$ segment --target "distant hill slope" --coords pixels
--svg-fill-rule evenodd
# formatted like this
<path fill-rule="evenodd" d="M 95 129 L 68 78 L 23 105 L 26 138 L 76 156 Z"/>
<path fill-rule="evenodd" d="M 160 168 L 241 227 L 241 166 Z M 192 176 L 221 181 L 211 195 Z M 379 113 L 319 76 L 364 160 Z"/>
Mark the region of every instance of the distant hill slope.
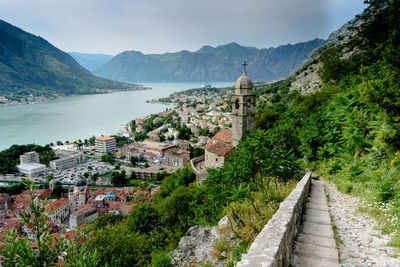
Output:
<path fill-rule="evenodd" d="M 341 58 L 348 58 L 351 56 L 362 52 L 358 46 L 351 45 L 357 38 L 363 24 L 368 21 L 366 14 L 372 11 L 365 10 L 362 14 L 357 16 L 343 25 L 337 30 L 331 33 L 325 43 L 311 52 L 308 58 L 303 61 L 293 72 L 292 77 L 291 90 L 297 90 L 302 93 L 312 93 L 317 91 L 321 88 L 322 84 L 320 73 L 323 65 L 322 60 L 322 55 L 329 49 L 335 47 L 342 52 Z"/>
<path fill-rule="evenodd" d="M 284 45 L 276 48 L 260 49 L 252 47 L 245 47 L 235 43 L 219 46 L 214 48 L 210 46 L 205 46 L 195 52 L 181 51 L 176 53 L 154 54 L 150 54 L 146 55 L 136 51 L 126 51 L 117 55 L 107 63 L 94 72 L 95 74 L 105 78 L 121 81 L 148 82 L 167 81 L 234 81 L 242 72 L 242 68 L 241 63 L 245 60 L 249 63 L 248 67 L 248 71 L 254 81 L 270 80 L 288 76 L 309 54 L 313 50 L 323 44 L 324 40 L 316 39 L 311 41 L 300 43 L 293 45 Z"/>
<path fill-rule="evenodd" d="M 82 66 L 93 73 L 93 71 L 97 70 L 100 67 L 112 59 L 113 57 L 112 55 L 100 54 L 93 54 L 74 52 L 68 52 L 69 56 L 70 55 Z"/>
<path fill-rule="evenodd" d="M 36 95 L 40 94 L 47 95 L 53 94 L 92 93 L 102 90 L 115 89 L 123 89 L 130 88 L 135 86 L 107 80 L 93 75 L 77 63 L 71 56 L 55 47 L 43 38 L 33 35 L 18 28 L 0 19 L 0 95 L 7 95 L 16 94 L 22 95 L 31 94 Z"/>

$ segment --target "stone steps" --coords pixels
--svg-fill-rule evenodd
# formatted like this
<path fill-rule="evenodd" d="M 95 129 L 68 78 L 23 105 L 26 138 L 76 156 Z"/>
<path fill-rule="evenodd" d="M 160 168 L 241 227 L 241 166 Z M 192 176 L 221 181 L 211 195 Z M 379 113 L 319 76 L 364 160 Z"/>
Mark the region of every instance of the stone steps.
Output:
<path fill-rule="evenodd" d="M 307 267 L 319 266 L 330 267 L 339 267 L 339 259 L 333 232 L 325 193 L 323 185 L 318 181 L 312 180 L 312 183 L 309 195 L 306 204 L 306 208 L 302 218 L 302 228 L 300 232 L 297 236 L 293 252 L 292 262 L 292 266 Z"/>

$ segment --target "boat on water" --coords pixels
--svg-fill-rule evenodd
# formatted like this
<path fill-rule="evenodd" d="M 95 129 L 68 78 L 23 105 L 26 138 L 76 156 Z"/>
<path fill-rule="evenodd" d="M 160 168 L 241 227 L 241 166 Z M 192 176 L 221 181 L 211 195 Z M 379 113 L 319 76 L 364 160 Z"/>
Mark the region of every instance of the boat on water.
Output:
<path fill-rule="evenodd" d="M 210 84 L 205 84 L 200 87 L 202 88 L 208 88 L 206 89 L 211 88 L 212 88 L 212 85 Z"/>

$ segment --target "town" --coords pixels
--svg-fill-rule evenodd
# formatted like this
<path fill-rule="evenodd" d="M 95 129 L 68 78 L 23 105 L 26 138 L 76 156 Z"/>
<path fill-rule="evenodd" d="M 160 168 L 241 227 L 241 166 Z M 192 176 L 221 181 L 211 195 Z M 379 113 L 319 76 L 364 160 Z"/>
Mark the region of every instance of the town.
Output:
<path fill-rule="evenodd" d="M 200 88 L 172 94 L 166 98 L 151 100 L 155 102 L 167 103 L 174 106 L 162 112 L 133 120 L 117 136 L 100 136 L 91 140 L 51 144 L 56 157 L 47 164 L 41 164 L 39 152 L 32 151 L 21 154 L 19 163 L 16 167 L 21 175 L 7 174 L 0 179 L 5 182 L 23 182 L 28 176 L 43 189 L 28 190 L 16 195 L 0 194 L 0 234 L 3 239 L 7 230 L 14 229 L 30 239 L 34 239 L 31 228 L 19 221 L 19 214 L 29 211 L 32 198 L 35 203 L 46 203 L 45 212 L 51 224 L 51 233 L 63 233 L 68 238 L 76 238 L 78 227 L 108 213 L 127 215 L 139 201 L 150 201 L 159 190 L 162 178 L 169 174 L 173 173 L 191 163 L 194 170 L 205 173 L 204 158 L 205 149 L 213 144 L 212 138 L 229 134 L 226 138 L 231 139 L 228 128 L 232 126 L 231 101 L 232 89 Z M 217 155 L 227 151 L 211 151 Z M 211 167 L 221 166 L 223 160 L 216 164 Z M 122 175 L 123 179 L 113 179 Z"/>

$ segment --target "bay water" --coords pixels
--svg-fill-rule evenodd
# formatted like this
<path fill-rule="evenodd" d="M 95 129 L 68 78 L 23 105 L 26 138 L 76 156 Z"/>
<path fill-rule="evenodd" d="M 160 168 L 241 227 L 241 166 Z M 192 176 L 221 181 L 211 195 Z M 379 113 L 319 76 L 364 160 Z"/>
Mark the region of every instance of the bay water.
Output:
<path fill-rule="evenodd" d="M 142 85 L 153 88 L 151 90 L 118 92 L 106 94 L 84 95 L 71 96 L 33 104 L 0 107 L 0 150 L 7 148 L 14 144 L 28 144 L 33 143 L 42 145 L 58 141 L 74 141 L 79 139 L 83 140 L 93 136 L 108 135 L 116 133 L 122 129 L 124 125 L 133 119 L 145 117 L 145 116 L 163 111 L 170 106 L 159 103 L 146 103 L 146 101 L 156 98 L 165 97 L 174 92 L 182 91 L 193 88 L 199 88 L 203 83 L 145 83 Z M 211 84 L 216 87 L 232 86 L 234 83 L 221 82 Z"/>

